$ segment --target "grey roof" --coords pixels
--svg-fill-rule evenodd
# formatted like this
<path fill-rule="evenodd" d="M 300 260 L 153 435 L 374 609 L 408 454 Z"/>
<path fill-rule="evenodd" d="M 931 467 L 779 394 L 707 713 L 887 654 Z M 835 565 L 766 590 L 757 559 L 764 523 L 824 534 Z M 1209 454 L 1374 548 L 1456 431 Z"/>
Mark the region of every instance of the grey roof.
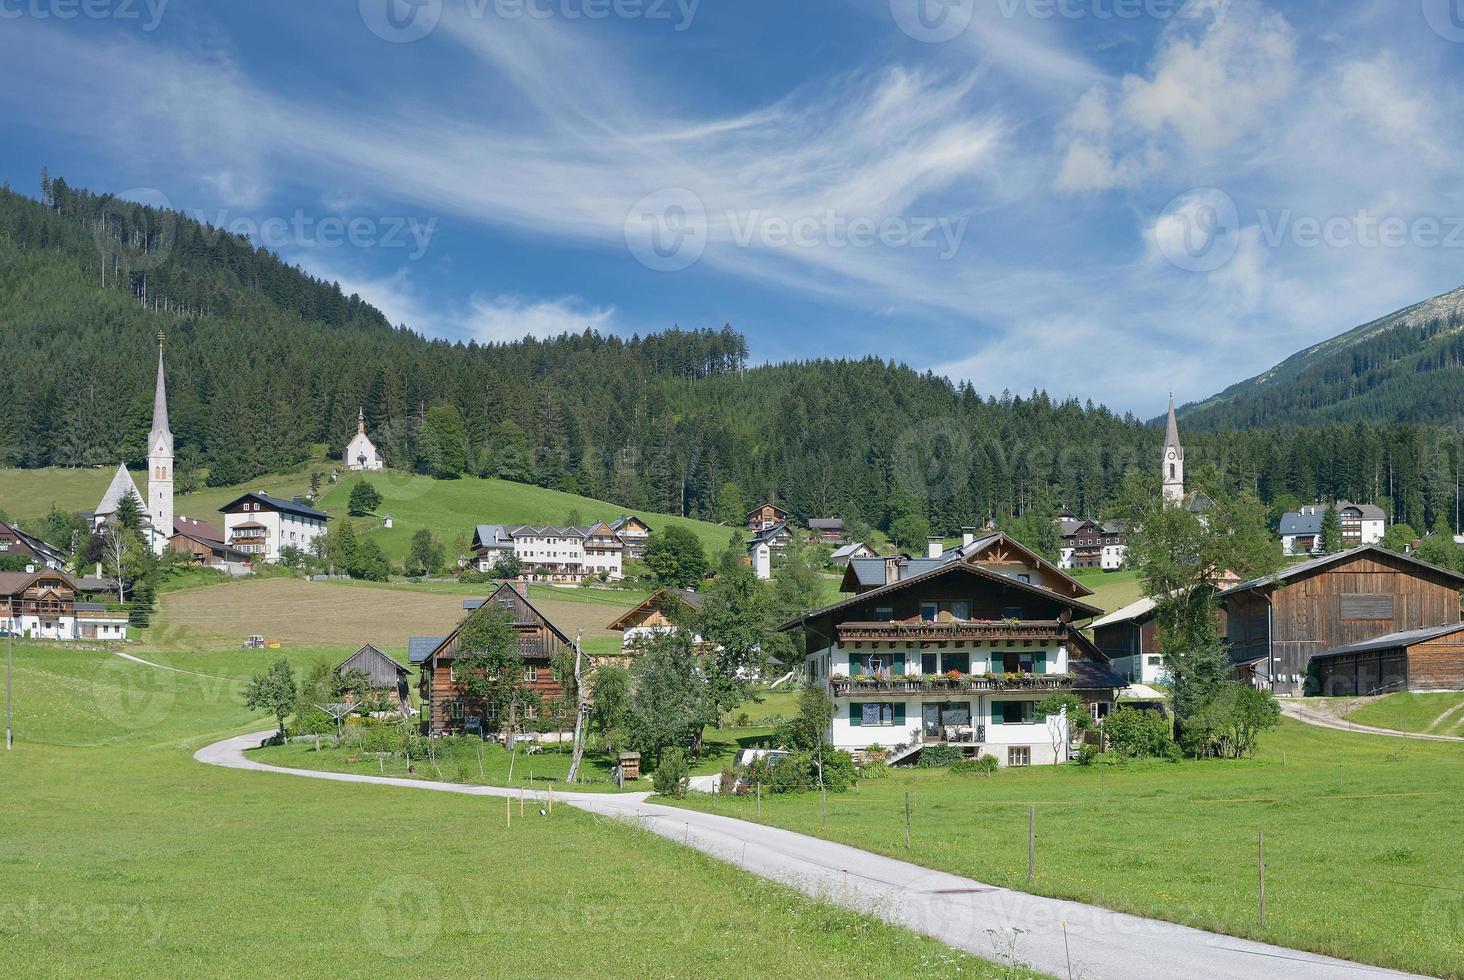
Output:
<path fill-rule="evenodd" d="M 1069 671 L 1073 679 L 1073 687 L 1079 690 L 1122 689 L 1129 683 L 1117 674 L 1110 664 L 1087 659 L 1074 659 L 1069 661 Z"/>
<path fill-rule="evenodd" d="M 1319 534 L 1327 507 L 1320 505 L 1309 505 L 1301 510 L 1284 514 L 1281 520 L 1279 533 L 1283 535 L 1308 534 Z M 1343 510 L 1354 509 L 1358 512 L 1361 519 L 1371 521 L 1386 520 L 1386 514 L 1381 508 L 1370 504 L 1355 504 L 1345 501 L 1338 501 L 1336 506 L 1340 514 Z"/>
<path fill-rule="evenodd" d="M 836 559 L 849 557 L 853 560 L 860 560 L 851 558 L 856 552 L 867 547 L 863 542 L 853 542 L 839 548 L 832 553 L 831 558 Z"/>
<path fill-rule="evenodd" d="M 303 500 L 287 500 L 275 497 L 262 492 L 251 492 L 242 495 L 221 507 L 220 512 L 244 500 L 253 500 L 264 504 L 268 507 L 286 513 L 323 520 L 330 520 L 329 515 L 324 512 L 304 503 Z"/>
<path fill-rule="evenodd" d="M 472 611 L 482 607 L 488 601 L 485 599 L 470 598 L 463 600 L 463 606 L 464 611 Z"/>
<path fill-rule="evenodd" d="M 614 534 L 616 529 L 609 523 L 602 521 L 596 521 L 586 526 L 522 525 L 480 524 L 476 526 L 475 535 L 476 546 L 480 548 L 503 548 L 510 547 L 514 537 L 524 536 L 533 537 L 573 537 L 588 538 L 600 527 L 604 527 Z"/>
<path fill-rule="evenodd" d="M 844 524 L 842 518 L 835 517 L 831 518 L 817 518 L 808 520 L 808 526 L 810 530 L 843 530 Z"/>
<path fill-rule="evenodd" d="M 1172 447 L 1177 448 L 1181 447 L 1178 431 L 1173 394 L 1170 393 L 1166 426 L 1165 449 Z"/>
<path fill-rule="evenodd" d="M 1367 552 L 1412 565 L 1422 570 L 1432 571 L 1464 585 L 1464 576 L 1454 571 L 1423 562 L 1412 556 L 1389 551 L 1376 545 L 1365 545 L 1351 550 L 1323 556 L 1293 565 L 1272 574 L 1245 581 L 1219 593 L 1220 598 L 1241 592 L 1276 585 L 1334 563 L 1349 560 Z"/>
<path fill-rule="evenodd" d="M 74 610 L 78 612 L 106 612 L 108 607 L 105 603 L 85 602 L 75 602 L 73 605 Z M 118 616 L 124 616 L 127 614 L 119 611 Z"/>
<path fill-rule="evenodd" d="M 1332 648 L 1316 655 L 1313 659 L 1338 655 L 1351 654 L 1393 648 L 1411 646 L 1435 638 L 1464 630 L 1464 622 L 1395 632 L 1355 643 Z"/>
<path fill-rule="evenodd" d="M 94 513 L 98 517 L 109 516 L 117 512 L 121 499 L 125 496 L 131 496 L 135 498 L 139 507 L 143 521 L 147 522 L 149 518 L 146 502 L 123 463 L 119 465 L 110 484 Z"/>
<path fill-rule="evenodd" d="M 408 643 L 408 652 L 409 660 L 412 665 L 418 665 L 425 661 L 430 654 L 447 638 L 442 636 L 436 637 L 410 637 Z"/>
<path fill-rule="evenodd" d="M 37 536 L 27 533 L 17 525 L 0 520 L 0 528 L 8 528 L 15 536 L 17 540 L 41 558 L 59 563 L 64 562 L 64 553 Z"/>
<path fill-rule="evenodd" d="M 396 675 L 408 673 L 409 669 L 372 644 L 367 644 L 336 666 L 335 672 L 343 673 L 349 670 L 361 670 L 368 674 L 374 683 L 379 685 L 395 683 Z"/>
<path fill-rule="evenodd" d="M 609 523 L 609 527 L 614 531 L 618 533 L 628 523 L 633 520 L 638 521 L 645 526 L 648 534 L 652 530 L 649 524 L 634 515 L 621 515 Z"/>
<path fill-rule="evenodd" d="M 748 543 L 749 549 L 759 543 L 770 542 L 775 538 L 781 535 L 790 533 L 787 525 L 783 523 L 779 523 L 756 534 Z"/>

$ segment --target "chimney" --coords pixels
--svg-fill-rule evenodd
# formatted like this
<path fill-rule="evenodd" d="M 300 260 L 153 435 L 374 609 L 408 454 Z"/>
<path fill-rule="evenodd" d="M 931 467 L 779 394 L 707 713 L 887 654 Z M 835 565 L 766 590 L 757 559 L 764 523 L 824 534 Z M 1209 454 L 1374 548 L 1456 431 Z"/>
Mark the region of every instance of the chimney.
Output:
<path fill-rule="evenodd" d="M 887 557 L 884 561 L 884 584 L 889 585 L 899 580 L 900 557 L 897 555 L 892 557 Z"/>
<path fill-rule="evenodd" d="M 768 581 L 771 577 L 771 550 L 765 542 L 759 542 L 753 550 L 753 568 L 756 579 Z"/>
<path fill-rule="evenodd" d="M 976 537 L 977 529 L 974 527 L 962 527 L 962 544 L 963 548 L 971 546 L 974 542 Z"/>
<path fill-rule="evenodd" d="M 527 601 L 528 595 L 528 586 L 526 578 L 521 575 L 511 583 L 514 590 L 523 598 Z"/>
<path fill-rule="evenodd" d="M 928 547 L 927 554 L 929 558 L 939 558 L 942 554 L 944 550 L 944 536 L 932 535 L 928 539 Z"/>
<path fill-rule="evenodd" d="M 95 567 L 95 577 L 99 579 L 102 578 L 102 564 L 98 562 Z"/>

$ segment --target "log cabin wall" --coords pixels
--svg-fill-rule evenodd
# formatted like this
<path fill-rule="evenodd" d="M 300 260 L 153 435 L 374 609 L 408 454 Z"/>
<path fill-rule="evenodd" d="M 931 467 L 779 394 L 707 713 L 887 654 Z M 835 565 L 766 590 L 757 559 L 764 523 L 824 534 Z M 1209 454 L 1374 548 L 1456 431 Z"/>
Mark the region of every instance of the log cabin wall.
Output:
<path fill-rule="evenodd" d="M 1464 690 L 1464 636 L 1458 633 L 1419 643 L 1408 649 L 1407 662 L 1408 688 L 1414 691 L 1455 691 Z"/>

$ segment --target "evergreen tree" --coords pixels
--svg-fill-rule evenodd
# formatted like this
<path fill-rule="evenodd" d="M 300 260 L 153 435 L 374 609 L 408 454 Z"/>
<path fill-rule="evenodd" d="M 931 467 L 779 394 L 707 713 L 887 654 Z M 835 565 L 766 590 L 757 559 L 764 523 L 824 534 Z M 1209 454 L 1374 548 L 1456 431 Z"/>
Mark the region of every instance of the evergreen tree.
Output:
<path fill-rule="evenodd" d="M 1342 529 L 1340 518 L 1335 503 L 1330 503 L 1324 513 L 1320 528 L 1321 550 L 1323 554 L 1334 554 L 1343 550 Z"/>

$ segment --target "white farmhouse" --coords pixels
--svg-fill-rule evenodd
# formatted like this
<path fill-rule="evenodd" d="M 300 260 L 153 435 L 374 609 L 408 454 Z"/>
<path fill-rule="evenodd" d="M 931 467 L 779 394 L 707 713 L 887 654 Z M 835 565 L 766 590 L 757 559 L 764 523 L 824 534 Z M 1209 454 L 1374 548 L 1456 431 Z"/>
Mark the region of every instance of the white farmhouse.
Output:
<path fill-rule="evenodd" d="M 308 505 L 299 496 L 287 501 L 261 492 L 250 492 L 219 508 L 224 515 L 224 530 L 228 546 L 250 556 L 252 560 L 278 563 L 282 548 L 293 547 L 309 552 L 315 541 L 326 533 L 329 515 Z"/>
<path fill-rule="evenodd" d="M 584 527 L 560 526 L 483 524 L 476 527 L 472 544 L 474 565 L 482 573 L 492 573 L 502 555 L 513 554 L 522 562 L 524 576 L 532 581 L 557 582 L 574 584 L 602 575 L 609 581 L 623 578 L 624 542 L 606 522 L 600 521 Z"/>
<path fill-rule="evenodd" d="M 1282 516 L 1279 529 L 1282 540 L 1283 554 L 1289 556 L 1313 554 L 1320 554 L 1322 547 L 1322 522 L 1329 507 L 1323 504 L 1302 506 L 1298 511 L 1288 512 Z M 1338 501 L 1335 505 L 1339 517 L 1342 550 L 1348 550 L 1381 542 L 1386 529 L 1386 513 L 1378 506 L 1367 504 L 1355 504 L 1348 501 Z"/>
<path fill-rule="evenodd" d="M 384 467 L 384 462 L 374 444 L 366 434 L 364 416 L 364 409 L 358 409 L 358 430 L 344 450 L 342 460 L 345 469 L 356 471 L 381 471 Z"/>

